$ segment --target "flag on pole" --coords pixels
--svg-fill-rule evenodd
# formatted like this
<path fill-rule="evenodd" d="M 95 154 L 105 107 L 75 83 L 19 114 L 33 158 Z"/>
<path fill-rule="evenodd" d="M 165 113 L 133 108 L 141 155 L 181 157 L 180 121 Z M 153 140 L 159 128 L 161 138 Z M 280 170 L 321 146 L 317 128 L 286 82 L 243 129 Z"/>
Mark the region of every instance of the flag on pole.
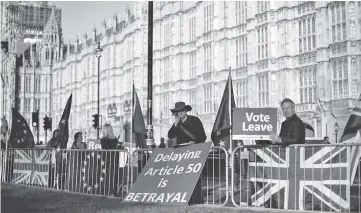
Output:
<path fill-rule="evenodd" d="M 18 111 L 15 107 L 12 110 L 12 126 L 9 140 L 8 142 L 12 149 L 13 148 L 30 148 L 34 147 L 34 138 L 32 133 L 28 124 L 24 118 Z"/>
<path fill-rule="evenodd" d="M 141 110 L 140 103 L 135 89 L 134 82 L 133 85 L 133 95 L 132 110 L 133 114 L 132 125 L 133 143 L 135 142 L 137 148 L 143 149 L 147 149 L 146 140 L 146 132 L 144 118 Z M 145 165 L 150 156 L 148 151 L 139 151 L 137 152 L 138 160 L 137 158 L 138 166 L 138 172 L 140 173 L 142 169 Z"/>
<path fill-rule="evenodd" d="M 341 137 L 340 142 L 343 143 L 361 143 L 361 136 L 360 138 L 361 130 L 361 94 L 356 102 L 355 106 L 352 111 L 348 121 L 344 129 L 343 135 Z M 360 163 L 361 157 L 361 144 L 358 146 L 352 146 L 351 149 L 351 154 L 350 158 L 351 160 L 350 164 L 351 174 L 351 183 L 353 183 L 357 180 L 355 178 L 358 173 L 357 170 Z"/>
<path fill-rule="evenodd" d="M 231 109 L 235 107 L 235 103 L 232 85 L 232 82 L 231 73 L 229 73 L 228 79 L 225 87 L 221 102 L 215 121 L 211 134 L 211 138 L 215 146 L 221 146 L 225 148 L 228 152 L 228 150 L 230 146 L 230 138 L 231 120 L 231 116 L 230 107 Z"/>
<path fill-rule="evenodd" d="M 16 49 L 16 55 L 19 57 L 24 54 L 24 53 L 31 45 L 32 44 L 28 43 L 19 42 L 18 44 L 17 42 Z"/>
<path fill-rule="evenodd" d="M 361 130 L 361 94 L 356 102 L 355 106 L 352 111 L 348 121 L 344 129 L 343 135 L 341 137 L 340 141 L 341 143 L 346 142 L 351 142 L 350 139 L 353 140 L 353 138 L 355 138 L 357 131 Z"/>
<path fill-rule="evenodd" d="M 304 123 L 305 130 L 306 129 L 307 129 L 313 132 L 314 132 L 314 130 L 312 126 L 306 123 Z"/>
<path fill-rule="evenodd" d="M 28 55 L 30 54 L 29 52 L 31 45 L 30 43 L 25 43 L 21 42 L 16 45 L 16 67 L 20 67 L 24 66 L 24 59 L 29 59 L 24 55 Z"/>
<path fill-rule="evenodd" d="M 133 107 L 132 105 L 133 111 L 133 118 L 132 125 L 133 141 L 135 142 L 136 146 L 142 149 L 143 149 L 147 148 L 146 141 L 146 132 L 144 119 L 140 105 L 140 103 L 135 89 L 134 82 L 133 85 Z"/>
<path fill-rule="evenodd" d="M 60 121 L 58 126 L 59 132 L 58 139 L 56 143 L 56 147 L 53 148 L 55 148 L 66 149 L 69 137 L 69 127 L 68 125 L 69 121 L 69 117 L 71 109 L 72 97 L 72 93 L 68 99 L 68 100 L 64 110 Z"/>

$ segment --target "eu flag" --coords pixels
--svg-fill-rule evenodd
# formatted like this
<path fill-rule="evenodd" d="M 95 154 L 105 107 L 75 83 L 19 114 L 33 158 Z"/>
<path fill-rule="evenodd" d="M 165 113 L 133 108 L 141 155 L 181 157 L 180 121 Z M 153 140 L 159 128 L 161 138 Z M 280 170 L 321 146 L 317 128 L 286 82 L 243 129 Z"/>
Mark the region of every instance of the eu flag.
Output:
<path fill-rule="evenodd" d="M 18 111 L 15 107 L 12 110 L 12 126 L 10 136 L 8 143 L 11 148 L 30 148 L 34 147 L 34 143 L 35 144 L 33 135 L 30 129 L 28 124 L 24 118 Z"/>

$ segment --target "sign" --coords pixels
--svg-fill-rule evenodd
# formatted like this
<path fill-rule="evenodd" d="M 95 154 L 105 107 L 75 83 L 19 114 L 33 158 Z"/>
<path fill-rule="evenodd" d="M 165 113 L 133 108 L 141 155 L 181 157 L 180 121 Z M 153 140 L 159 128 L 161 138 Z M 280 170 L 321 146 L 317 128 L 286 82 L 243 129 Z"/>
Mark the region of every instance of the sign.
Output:
<path fill-rule="evenodd" d="M 199 143 L 186 146 L 182 146 L 177 148 L 167 148 L 155 149 L 147 163 L 128 194 L 123 201 L 126 203 L 155 203 L 181 205 L 187 205 L 202 171 L 203 167 L 208 156 L 209 150 L 212 143 Z"/>
<path fill-rule="evenodd" d="M 234 108 L 233 110 L 232 139 L 235 140 L 270 140 L 270 136 L 272 133 L 277 134 L 277 108 Z"/>
<path fill-rule="evenodd" d="M 87 149 L 101 149 L 101 143 L 100 139 L 92 139 L 88 138 L 87 141 Z"/>

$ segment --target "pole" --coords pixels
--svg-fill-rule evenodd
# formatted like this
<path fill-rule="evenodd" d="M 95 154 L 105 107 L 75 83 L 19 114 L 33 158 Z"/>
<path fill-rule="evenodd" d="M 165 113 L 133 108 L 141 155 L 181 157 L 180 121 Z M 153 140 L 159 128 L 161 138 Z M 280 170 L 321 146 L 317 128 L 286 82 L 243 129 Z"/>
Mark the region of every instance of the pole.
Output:
<path fill-rule="evenodd" d="M 153 132 L 152 117 L 152 99 L 153 73 L 152 67 L 153 63 L 153 1 L 149 1 L 148 4 L 148 104 L 147 109 L 148 107 L 147 114 L 147 128 L 146 126 L 147 132 L 147 137 L 146 142 L 148 147 L 151 147 L 156 144 L 154 144 Z"/>
<path fill-rule="evenodd" d="M 100 56 L 101 58 L 100 53 L 98 56 L 97 54 L 98 64 L 98 81 L 97 88 L 98 86 L 97 93 L 97 110 L 98 118 L 97 135 L 97 139 L 99 139 L 99 130 L 100 126 L 99 128 L 100 121 L 99 123 L 100 113 Z M 98 49 L 100 49 L 100 42 L 98 42 Z"/>
<path fill-rule="evenodd" d="M 134 81 L 134 77 L 133 73 L 134 73 L 132 70 L 132 82 L 133 86 L 132 84 L 131 95 L 131 107 L 130 122 L 131 122 L 129 130 L 130 138 L 129 136 L 130 142 L 130 150 L 132 156 L 133 140 L 133 116 L 134 110 L 133 108 L 135 104 L 134 103 L 134 91 L 135 93 L 134 88 L 135 90 Z M 136 146 L 135 147 L 136 149 Z"/>
<path fill-rule="evenodd" d="M 40 130 L 39 126 L 40 122 L 39 117 L 39 109 L 37 109 L 38 120 L 38 124 L 36 128 L 37 128 L 37 144 L 39 144 L 39 128 Z"/>
<path fill-rule="evenodd" d="M 50 44 L 50 83 L 49 81 L 50 89 L 49 106 L 49 116 L 51 119 L 52 115 L 52 100 L 53 86 L 52 75 L 53 63 L 53 59 L 52 59 L 53 57 L 52 44 Z M 53 120 L 52 118 L 51 122 L 51 124 Z M 38 39 L 38 34 L 37 37 Z M 37 44 L 37 40 L 36 43 Z M 35 46 L 37 47 L 37 45 Z M 39 49 L 38 47 L 37 49 Z"/>
<path fill-rule="evenodd" d="M 24 77 L 24 86 L 23 97 L 24 95 L 23 100 L 23 107 L 24 105 L 23 110 L 23 115 L 25 115 L 25 104 L 26 98 L 24 97 L 26 97 L 25 93 L 26 87 L 25 88 L 26 82 L 26 71 L 25 58 L 25 54 L 23 57 L 23 61 Z M 31 52 L 32 50 L 32 45 L 31 47 Z"/>
<path fill-rule="evenodd" d="M 33 83 L 34 83 L 33 88 L 33 109 L 35 113 L 36 108 L 35 107 L 35 94 L 36 94 L 35 90 L 36 90 L 35 86 L 36 80 L 35 82 L 36 76 L 35 61 L 35 51 L 34 53 L 32 47 L 31 50 L 31 55 L 33 55 L 33 65 L 32 63 L 33 69 L 33 74 L 34 78 Z"/>
<path fill-rule="evenodd" d="M 231 97 L 232 99 L 232 90 L 231 92 L 232 88 L 231 83 L 232 83 L 231 78 L 232 80 L 231 75 L 231 67 L 229 67 L 229 78 L 230 82 L 228 82 L 228 86 L 229 98 L 228 96 L 229 101 L 228 106 L 229 104 L 229 114 L 230 130 L 230 152 L 231 154 L 233 150 L 232 135 L 232 105 L 231 107 L 232 102 Z"/>

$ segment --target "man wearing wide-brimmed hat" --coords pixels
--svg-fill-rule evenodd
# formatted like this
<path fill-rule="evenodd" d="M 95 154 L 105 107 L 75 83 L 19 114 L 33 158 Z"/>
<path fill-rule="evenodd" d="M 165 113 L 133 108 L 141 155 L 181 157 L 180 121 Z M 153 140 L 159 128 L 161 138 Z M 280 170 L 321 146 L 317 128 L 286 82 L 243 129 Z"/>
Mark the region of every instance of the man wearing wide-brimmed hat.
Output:
<path fill-rule="evenodd" d="M 172 139 L 176 138 L 177 145 L 191 143 L 201 143 L 206 141 L 206 135 L 202 123 L 198 117 L 187 115 L 187 112 L 192 110 L 191 106 L 187 105 L 183 102 L 177 102 L 174 107 L 171 111 L 174 117 L 174 123 L 168 133 L 168 138 Z M 196 185 L 192 195 L 190 199 L 189 204 L 199 204 L 203 203 L 203 194 L 201 186 L 201 179 L 199 179 Z"/>
<path fill-rule="evenodd" d="M 183 102 L 176 102 L 174 108 L 170 110 L 173 114 L 174 119 L 174 123 L 168 133 L 168 138 L 174 139 L 176 136 L 177 144 L 193 143 L 198 143 L 205 142 L 206 136 L 202 123 L 198 117 L 187 115 L 187 112 L 192 110 L 192 107 L 189 105 L 187 105 Z"/>

